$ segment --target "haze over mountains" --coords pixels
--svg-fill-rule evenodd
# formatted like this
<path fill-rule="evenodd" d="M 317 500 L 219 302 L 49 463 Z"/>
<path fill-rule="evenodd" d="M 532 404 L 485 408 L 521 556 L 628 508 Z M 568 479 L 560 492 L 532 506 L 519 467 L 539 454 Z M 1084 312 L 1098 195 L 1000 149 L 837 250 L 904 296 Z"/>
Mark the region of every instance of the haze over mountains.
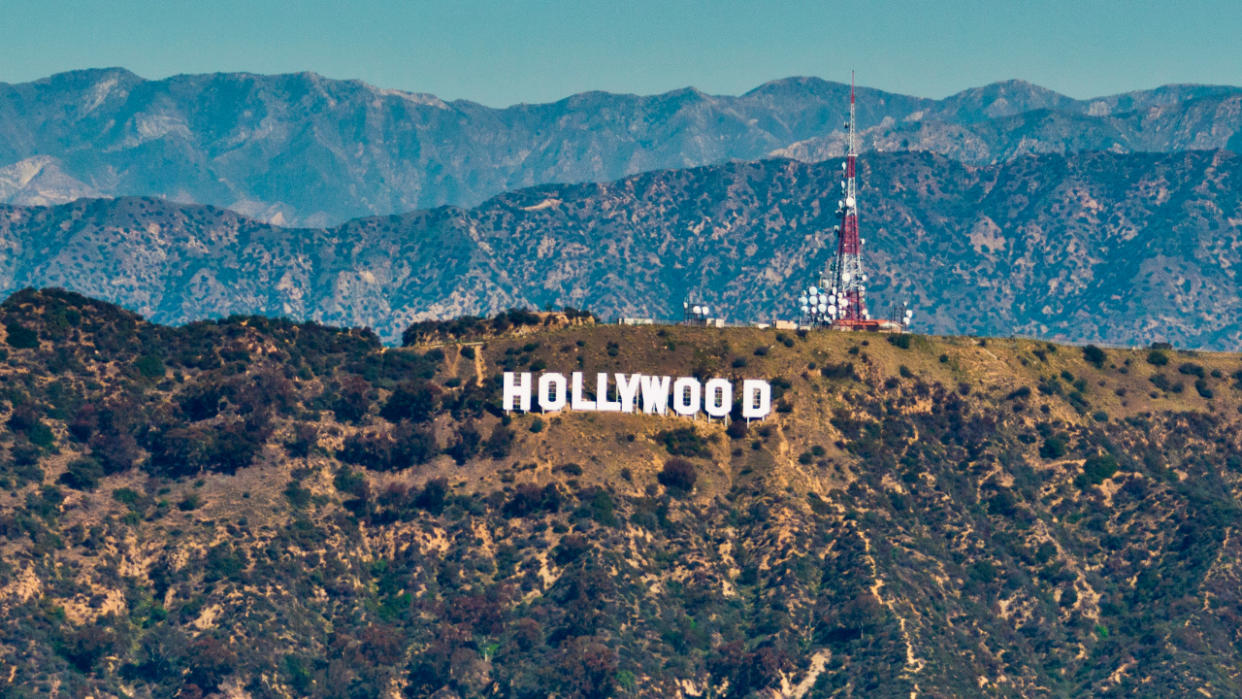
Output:
<path fill-rule="evenodd" d="M 0 696 L 609 697 L 1241 695 L 1242 649 L 1242 354 L 1065 346 L 1048 340 L 1236 349 L 1242 338 L 1242 177 L 1236 88 L 1176 87 L 1082 103 L 1015 81 L 935 101 L 864 91 L 864 142 L 881 150 L 862 157 L 860 198 L 873 312 L 902 297 L 915 300 L 917 332 L 1039 335 L 1040 339 L 947 337 L 731 327 L 597 325 L 590 314 L 522 312 L 413 326 L 403 348 L 383 347 L 369 331 L 295 321 L 370 326 L 391 343 L 411 321 L 570 303 L 601 315 L 675 316 L 690 293 L 740 322 L 790 316 L 797 288 L 812 282 L 829 257 L 841 162 L 760 157 L 777 151 L 810 159 L 833 153 L 846 87 L 804 79 L 773 82 L 741 97 L 580 95 L 562 103 L 496 110 L 307 76 L 187 76 L 149 83 L 122 71 L 83 71 L 0 92 L 0 221 L 0 681 Z M 768 380 L 774 410 L 762 420 L 704 420 L 625 412 L 506 413 L 502 372 L 615 373 Z M 57 289 L 10 291 L 29 286 L 64 286 L 173 324 L 232 313 L 280 315 L 159 326 L 113 304 Z M 327 221 L 294 228 L 270 221 Z"/>
<path fill-rule="evenodd" d="M 612 180 L 639 172 L 782 155 L 812 161 L 840 154 L 849 86 L 812 78 L 792 78 L 766 83 L 741 96 L 711 96 L 690 88 L 652 96 L 586 92 L 554 103 L 493 108 L 303 73 L 271 76 L 237 73 L 177 76 L 153 81 L 116 68 L 70 72 L 23 85 L 0 84 L 0 202 L 29 205 L 64 203 L 83 196 L 155 196 L 228 208 L 260 220 L 285 225 L 334 225 L 354 217 L 391 214 L 442 205 L 473 206 L 500 192 L 544 183 Z M 1242 88 L 1180 85 L 1089 100 L 1076 100 L 1018 80 L 977 87 L 938 101 L 859 87 L 859 124 L 866 149 L 932 151 L 973 165 L 1000 162 L 1022 154 L 1108 150 L 1117 152 L 1236 148 L 1242 123 Z"/>
<path fill-rule="evenodd" d="M 682 299 L 692 293 L 739 322 L 792 316 L 796 288 L 812 282 L 829 259 L 840 162 L 771 160 L 646 173 L 606 184 L 547 185 L 505 194 L 471 210 L 444 207 L 391 217 L 359 219 L 334 228 L 289 229 L 258 223 L 228 211 L 151 199 L 86 200 L 51 208 L 0 207 L 0 287 L 60 286 L 118 302 L 163 323 L 240 313 L 261 313 L 372 327 L 390 343 L 415 319 L 485 313 L 510 307 L 572 304 L 608 317 L 630 315 L 678 316 Z M 976 168 L 929 153 L 876 154 L 861 160 L 862 200 L 874 313 L 898 298 L 914 300 L 918 331 L 1031 336 L 1121 344 L 1171 341 L 1180 346 L 1230 348 L 1242 341 L 1238 264 L 1242 242 L 1242 155 L 1218 153 L 1044 155 Z"/>

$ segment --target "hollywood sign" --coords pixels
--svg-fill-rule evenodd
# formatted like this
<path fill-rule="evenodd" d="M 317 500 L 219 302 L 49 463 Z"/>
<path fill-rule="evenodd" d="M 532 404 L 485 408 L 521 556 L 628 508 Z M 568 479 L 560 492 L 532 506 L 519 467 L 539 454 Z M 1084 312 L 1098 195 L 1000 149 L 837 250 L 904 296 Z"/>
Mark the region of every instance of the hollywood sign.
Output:
<path fill-rule="evenodd" d="M 714 378 L 704 381 L 691 377 L 652 376 L 643 374 L 596 373 L 594 397 L 590 397 L 584 389 L 584 372 L 572 372 L 568 378 L 563 374 L 551 372 L 539 374 L 537 379 L 529 372 L 505 372 L 503 376 L 503 406 L 505 411 L 530 412 L 535 404 L 542 412 L 554 412 L 566 409 L 575 411 L 664 414 L 670 410 L 677 415 L 692 417 L 704 412 L 709 418 L 726 418 L 732 410 L 734 399 L 734 384 L 730 379 Z M 765 418 L 771 411 L 771 389 L 767 380 L 747 379 L 741 382 L 741 414 L 747 421 Z"/>

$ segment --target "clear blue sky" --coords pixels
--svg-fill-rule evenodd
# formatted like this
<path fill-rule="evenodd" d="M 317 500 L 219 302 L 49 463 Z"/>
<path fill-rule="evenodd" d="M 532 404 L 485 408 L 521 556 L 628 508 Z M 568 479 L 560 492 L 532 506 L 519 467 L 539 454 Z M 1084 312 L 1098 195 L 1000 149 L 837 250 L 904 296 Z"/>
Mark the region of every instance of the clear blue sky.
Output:
<path fill-rule="evenodd" d="M 0 5 L 0 82 L 22 82 L 81 67 L 123 66 L 152 79 L 179 73 L 234 71 L 273 73 L 309 70 L 334 78 L 357 78 L 379 86 L 474 100 L 490 105 L 551 101 L 588 89 L 651 94 L 690 85 L 715 94 L 737 94 L 768 80 L 796 74 L 846 81 L 853 66 L 862 85 L 934 98 L 1001 79 L 1020 78 L 1081 98 L 1181 82 L 1242 84 L 1242 0 L 1187 2 L 1011 1 L 841 2 L 761 1 L 682 2 L 677 0 L 451 1 L 354 0 L 349 2 L 243 0 L 139 2 L 4 0 Z"/>

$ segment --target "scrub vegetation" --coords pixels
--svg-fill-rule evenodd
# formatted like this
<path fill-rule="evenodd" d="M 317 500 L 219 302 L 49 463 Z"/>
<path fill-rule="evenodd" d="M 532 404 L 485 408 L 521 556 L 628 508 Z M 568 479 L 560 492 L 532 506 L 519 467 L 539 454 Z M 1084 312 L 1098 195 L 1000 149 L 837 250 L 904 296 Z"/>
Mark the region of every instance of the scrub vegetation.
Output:
<path fill-rule="evenodd" d="M 766 696 L 784 687 L 793 695 L 1169 695 L 1242 693 L 1242 593 L 1239 589 L 1242 358 L 1162 349 L 1075 348 L 1028 340 L 880 336 L 824 332 L 593 325 L 586 315 L 571 322 L 472 321 L 449 327 L 420 326 L 407 348 L 384 348 L 372 333 L 249 316 L 163 328 L 109 304 L 60 291 L 22 291 L 0 305 L 0 694 L 7 696 L 435 696 L 439 697 Z M 505 414 L 500 408 L 501 371 L 611 371 L 769 379 L 776 411 L 753 424 L 637 414 Z"/>

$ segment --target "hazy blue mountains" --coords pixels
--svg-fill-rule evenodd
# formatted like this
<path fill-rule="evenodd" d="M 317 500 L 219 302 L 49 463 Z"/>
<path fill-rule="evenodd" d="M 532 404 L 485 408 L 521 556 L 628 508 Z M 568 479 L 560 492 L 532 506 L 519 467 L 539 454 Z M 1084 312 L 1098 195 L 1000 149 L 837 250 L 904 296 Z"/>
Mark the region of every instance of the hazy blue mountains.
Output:
<path fill-rule="evenodd" d="M 258 220 L 287 225 L 334 225 L 354 217 L 391 214 L 443 205 L 474 206 L 503 191 L 552 182 L 608 181 L 644 171 L 762 158 L 773 153 L 813 162 L 839 154 L 849 86 L 812 78 L 791 78 L 767 83 L 739 96 L 712 96 L 690 88 L 649 96 L 588 92 L 547 104 L 522 104 L 501 109 L 302 73 L 270 76 L 239 73 L 179 76 L 150 81 L 119 68 L 62 73 L 29 84 L 0 84 L 0 201 L 22 205 L 64 203 L 83 196 L 151 196 L 228 208 Z M 1000 162 L 1022 154 L 1110 150 L 1119 152 L 1238 148 L 1242 88 L 1183 85 L 1081 101 L 1020 81 L 1008 81 L 933 100 L 859 88 L 859 124 L 866 149 L 930 151 L 972 164 Z"/>
<path fill-rule="evenodd" d="M 329 228 L 283 228 L 255 221 L 229 211 L 147 198 L 84 200 L 53 207 L 0 207 L 0 289 L 56 285 L 123 304 L 163 323 L 238 313 L 274 314 L 373 328 L 391 342 L 413 320 L 489 312 L 510 307 L 572 304 L 600 314 L 675 317 L 685 296 L 694 293 L 738 322 L 790 317 L 797 286 L 811 283 L 829 258 L 840 160 L 814 164 L 776 159 L 650 172 L 602 184 L 545 185 L 501 195 L 471 209 L 441 207 L 390 217 L 363 218 Z M 862 160 L 862 217 L 876 313 L 898 297 L 915 301 L 917 329 L 942 333 L 1012 334 L 1122 344 L 1170 340 L 1178 345 L 1233 348 L 1242 340 L 1238 271 L 1242 245 L 1242 155 L 1220 152 L 1046 155 L 975 167 L 929 153 L 876 154 Z"/>

